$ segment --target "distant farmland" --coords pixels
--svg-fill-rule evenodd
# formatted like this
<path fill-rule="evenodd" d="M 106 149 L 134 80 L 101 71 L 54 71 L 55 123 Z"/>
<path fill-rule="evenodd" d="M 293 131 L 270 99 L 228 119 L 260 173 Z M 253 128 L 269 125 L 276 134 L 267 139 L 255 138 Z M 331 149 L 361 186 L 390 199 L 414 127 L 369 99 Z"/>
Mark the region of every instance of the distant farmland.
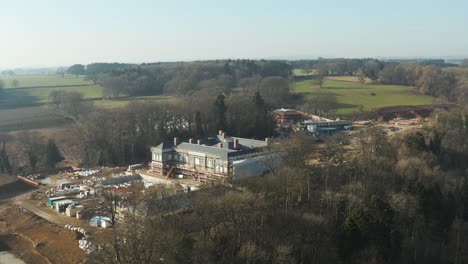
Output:
<path fill-rule="evenodd" d="M 48 101 L 50 92 L 55 91 L 79 92 L 83 94 L 85 99 L 94 99 L 102 97 L 102 89 L 99 85 L 95 85 L 89 81 L 85 81 L 82 76 L 66 75 L 62 78 L 61 75 L 27 75 L 23 76 L 0 77 L 5 83 L 5 88 L 0 95 L 0 131 L 6 131 L 59 126 L 64 124 L 68 124 L 70 121 L 59 115 L 52 109 L 45 105 Z M 13 79 L 18 81 L 16 88 L 13 84 Z"/>
<path fill-rule="evenodd" d="M 5 89 L 11 88 L 24 87 L 35 87 L 42 86 L 40 87 L 58 86 L 81 85 L 93 85 L 92 81 L 85 81 L 83 77 L 81 76 L 76 77 L 75 75 L 65 75 L 62 79 L 61 75 L 20 75 L 16 76 L 0 77 L 5 83 Z M 14 79 L 18 81 L 18 85 L 15 87 L 13 84 Z"/>
<path fill-rule="evenodd" d="M 358 112 L 361 104 L 364 110 L 371 110 L 389 106 L 408 105 L 425 105 L 433 103 L 433 97 L 417 94 L 412 87 L 406 86 L 390 85 L 368 84 L 363 84 L 347 81 L 325 80 L 321 90 L 316 80 L 305 80 L 294 83 L 294 91 L 305 96 L 305 100 L 312 100 L 321 94 L 332 94 L 336 96 L 338 104 L 336 109 L 338 115 L 345 115 Z"/>
<path fill-rule="evenodd" d="M 25 107 L 10 109 L 4 109 L 0 110 L 0 131 L 8 131 L 28 129 L 50 127 L 54 127 L 69 123 L 70 121 L 59 115 L 55 111 L 44 106 L 37 106 L 35 107 Z"/>
<path fill-rule="evenodd" d="M 59 91 L 78 92 L 83 94 L 85 99 L 94 99 L 102 97 L 102 89 L 99 85 L 95 85 L 90 81 L 84 80 L 83 76 L 67 75 L 62 76 L 60 75 L 23 75 L 17 76 L 0 77 L 5 83 L 5 88 L 3 92 L 0 96 L 0 108 L 6 108 L 30 106 L 36 106 L 42 104 L 47 103 L 50 92 L 55 91 Z M 12 85 L 15 80 L 17 81 L 17 85 Z"/>
<path fill-rule="evenodd" d="M 58 91 L 77 92 L 82 93 L 86 99 L 93 99 L 102 97 L 102 88 L 97 85 L 86 85 L 88 86 L 56 87 L 42 87 L 38 88 L 16 89 L 10 89 L 6 90 L 7 96 L 18 97 L 29 97 L 34 102 L 43 103 L 47 102 L 50 92 L 54 91 Z"/>

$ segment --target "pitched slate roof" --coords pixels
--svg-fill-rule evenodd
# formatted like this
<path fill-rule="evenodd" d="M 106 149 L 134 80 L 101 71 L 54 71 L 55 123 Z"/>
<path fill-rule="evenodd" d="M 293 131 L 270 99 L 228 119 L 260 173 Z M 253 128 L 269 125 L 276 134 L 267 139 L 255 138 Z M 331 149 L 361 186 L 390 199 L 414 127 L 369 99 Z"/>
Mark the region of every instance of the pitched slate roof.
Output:
<path fill-rule="evenodd" d="M 219 148 L 215 145 L 216 146 L 208 146 L 204 145 L 192 144 L 184 142 L 182 142 L 174 149 L 178 150 L 182 150 L 196 152 L 204 153 L 211 156 L 215 156 L 220 158 L 224 160 L 228 160 L 228 153 L 235 152 L 237 152 L 237 150 L 225 148 Z"/>
<path fill-rule="evenodd" d="M 175 147 L 173 141 L 164 142 L 155 147 L 150 148 L 153 150 L 158 150 L 160 151 L 169 149 L 196 152 L 203 153 L 207 155 L 219 157 L 219 158 L 227 161 L 230 154 L 238 153 L 246 151 L 251 152 L 258 148 L 262 148 L 267 145 L 265 141 L 250 139 L 235 137 L 224 137 L 220 135 L 216 135 L 218 136 L 206 138 L 201 140 L 200 144 L 195 144 L 184 142 L 179 143 Z M 234 149 L 232 148 L 235 140 L 238 140 L 238 148 Z M 218 148 L 218 143 L 222 143 L 222 148 Z"/>

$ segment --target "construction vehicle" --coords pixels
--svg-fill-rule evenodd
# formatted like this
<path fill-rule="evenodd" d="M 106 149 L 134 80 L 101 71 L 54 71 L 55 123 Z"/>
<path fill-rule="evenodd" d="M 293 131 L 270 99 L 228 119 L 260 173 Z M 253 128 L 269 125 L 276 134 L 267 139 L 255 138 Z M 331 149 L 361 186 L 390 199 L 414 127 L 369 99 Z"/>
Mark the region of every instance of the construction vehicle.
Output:
<path fill-rule="evenodd" d="M 170 178 L 173 172 L 176 167 L 177 166 L 172 166 L 168 173 L 167 174 L 167 178 Z"/>

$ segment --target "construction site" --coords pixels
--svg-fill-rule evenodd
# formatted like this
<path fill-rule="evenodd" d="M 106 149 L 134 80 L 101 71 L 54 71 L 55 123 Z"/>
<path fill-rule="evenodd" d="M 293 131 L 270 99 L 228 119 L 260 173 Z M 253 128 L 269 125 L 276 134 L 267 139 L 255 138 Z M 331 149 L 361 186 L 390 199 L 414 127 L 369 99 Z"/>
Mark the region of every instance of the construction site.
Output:
<path fill-rule="evenodd" d="M 189 196 L 183 195 L 203 188 L 219 184 L 227 184 L 240 179 L 262 175 L 268 172 L 265 160 L 273 161 L 275 153 L 270 152 L 271 139 L 257 140 L 229 136 L 221 130 L 215 136 L 204 138 L 183 140 L 176 138 L 150 148 L 151 160 L 148 164 L 134 164 L 124 167 L 77 168 L 72 166 L 59 168 L 29 175 L 14 176 L 0 175 L 0 253 L 10 252 L 28 263 L 30 259 L 37 263 L 81 263 L 89 253 L 95 250 L 112 235 L 111 231 L 114 224 L 104 192 L 109 189 L 122 197 L 129 193 L 163 185 L 170 191 L 175 202 L 173 206 L 164 210 L 180 210 L 190 206 Z M 305 131 L 311 135 L 326 138 L 335 134 L 346 138 L 353 137 L 358 130 L 370 126 L 382 126 L 389 137 L 403 132 L 420 130 L 426 121 L 422 116 L 394 116 L 386 120 L 365 119 L 356 121 L 332 120 L 312 115 L 300 119 L 289 109 L 286 116 L 281 117 L 284 124 L 293 125 L 297 132 Z M 130 207 L 124 203 L 119 203 L 116 207 L 117 218 L 123 220 Z M 155 204 L 147 204 L 144 213 L 148 213 Z M 287 116 L 293 116 L 293 120 L 288 120 Z M 280 166 L 279 159 L 276 164 Z"/>

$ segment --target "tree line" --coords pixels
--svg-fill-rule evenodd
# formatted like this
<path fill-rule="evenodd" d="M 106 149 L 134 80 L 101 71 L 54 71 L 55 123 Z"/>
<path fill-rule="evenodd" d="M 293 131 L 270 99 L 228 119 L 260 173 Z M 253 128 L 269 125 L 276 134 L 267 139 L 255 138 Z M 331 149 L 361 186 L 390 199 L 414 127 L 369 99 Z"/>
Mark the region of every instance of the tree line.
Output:
<path fill-rule="evenodd" d="M 131 103 L 125 107 L 110 110 L 88 111 L 90 107 L 71 107 L 67 101 L 58 104 L 59 109 L 75 121 L 73 133 L 70 137 L 70 141 L 74 141 L 77 153 L 73 154 L 77 162 L 86 166 L 105 165 L 124 165 L 137 162 L 145 162 L 150 160 L 150 153 L 149 148 L 176 137 L 183 139 L 200 138 L 216 135 L 218 130 L 223 130 L 232 135 L 250 138 L 257 138 L 261 139 L 273 135 L 275 126 L 270 107 L 261 95 L 257 92 L 250 96 L 231 95 L 227 96 L 220 94 L 216 96 L 200 96 L 174 99 L 174 102 L 159 103 L 155 102 L 137 103 Z M 67 109 L 83 109 L 82 114 L 67 113 Z"/>
<path fill-rule="evenodd" d="M 25 131 L 15 136 L 6 134 L 0 135 L 1 152 L 0 155 L 0 173 L 9 174 L 27 174 L 36 172 L 42 169 L 46 169 L 55 168 L 58 163 L 64 160 L 63 154 L 62 154 L 53 138 L 47 138 L 41 135 L 37 132 L 29 132 Z M 8 146 L 11 142 L 16 142 L 15 146 Z M 13 147 L 15 150 L 11 151 Z"/>
<path fill-rule="evenodd" d="M 248 60 L 224 60 L 220 61 L 208 61 L 165 63 L 143 64 L 139 65 L 98 63 L 87 65 L 74 65 L 67 69 L 69 73 L 78 74 L 85 74 L 87 78 L 99 83 L 103 88 L 103 97 L 108 98 L 115 98 L 121 96 L 174 95 L 183 96 L 197 94 L 215 95 L 219 93 L 229 94 L 235 89 L 248 90 L 252 94 L 256 91 L 265 90 L 265 98 L 270 97 L 269 93 L 273 93 L 277 90 L 268 88 L 273 84 L 278 87 L 279 93 L 289 89 L 290 65 L 284 61 Z"/>

